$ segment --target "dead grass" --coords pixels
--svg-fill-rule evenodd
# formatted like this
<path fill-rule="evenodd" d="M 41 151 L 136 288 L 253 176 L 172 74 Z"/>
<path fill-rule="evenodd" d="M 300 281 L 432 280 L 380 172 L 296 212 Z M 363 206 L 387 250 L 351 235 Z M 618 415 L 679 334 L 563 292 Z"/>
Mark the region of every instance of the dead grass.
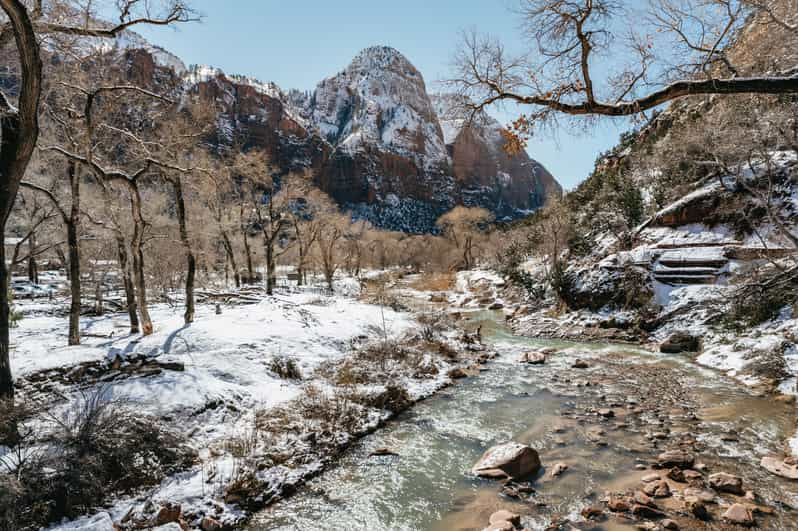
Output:
<path fill-rule="evenodd" d="M 420 291 L 448 291 L 453 289 L 455 285 L 455 272 L 440 272 L 438 273 L 422 273 L 419 277 L 409 284 L 410 288 Z"/>

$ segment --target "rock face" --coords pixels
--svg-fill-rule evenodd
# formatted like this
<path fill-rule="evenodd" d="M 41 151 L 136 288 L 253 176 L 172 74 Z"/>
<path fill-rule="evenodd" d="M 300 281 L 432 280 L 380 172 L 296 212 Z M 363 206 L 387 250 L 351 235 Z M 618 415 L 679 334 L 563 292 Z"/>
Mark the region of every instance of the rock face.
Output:
<path fill-rule="evenodd" d="M 528 446 L 513 442 L 509 442 L 495 446 L 487 450 L 472 468 L 472 473 L 478 476 L 497 479 L 510 478 L 524 478 L 537 472 L 542 466 L 537 451 Z"/>
<path fill-rule="evenodd" d="M 548 171 L 524 153 L 509 158 L 501 148 L 504 143 L 499 122 L 488 118 L 465 128 L 463 121 L 441 119 L 439 115 L 447 108 L 447 97 L 429 97 L 422 74 L 401 54 L 390 47 L 378 46 L 362 50 L 343 71 L 320 82 L 313 93 L 284 92 L 275 85 L 243 77 L 227 76 L 215 69 L 194 66 L 185 76 L 188 87 L 219 108 L 216 142 L 229 145 L 244 140 L 243 148 L 258 147 L 266 150 L 281 172 L 311 170 L 318 186 L 355 215 L 383 227 L 410 232 L 430 232 L 438 216 L 457 205 L 489 208 L 499 219 L 515 219 L 542 206 L 550 195 L 561 195 L 562 189 Z"/>

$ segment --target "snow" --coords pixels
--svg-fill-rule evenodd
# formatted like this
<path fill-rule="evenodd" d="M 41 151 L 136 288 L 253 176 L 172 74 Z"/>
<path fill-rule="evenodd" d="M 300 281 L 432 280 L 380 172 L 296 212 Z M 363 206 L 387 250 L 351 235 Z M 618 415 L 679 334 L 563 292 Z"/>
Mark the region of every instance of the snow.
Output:
<path fill-rule="evenodd" d="M 796 432 L 795 436 L 791 438 L 788 442 L 792 452 L 793 456 L 798 457 L 798 432 Z"/>
<path fill-rule="evenodd" d="M 71 366 L 83 362 L 143 355 L 165 362 L 183 362 L 185 371 L 164 370 L 161 374 L 144 378 L 130 378 L 116 382 L 109 388 L 112 395 L 133 402 L 148 412 L 160 415 L 203 410 L 211 402 L 233 403 L 239 410 L 279 404 L 296 396 L 301 384 L 281 379 L 269 371 L 269 363 L 274 355 L 289 356 L 296 360 L 303 374 L 308 373 L 324 361 L 342 356 L 347 352 L 349 340 L 382 325 L 381 315 L 373 306 L 340 296 L 327 298 L 306 294 L 292 294 L 268 298 L 254 305 L 223 308 L 222 315 L 215 315 L 212 305 L 199 305 L 195 323 L 186 327 L 183 322 L 182 309 L 161 305 L 152 306 L 151 313 L 157 330 L 150 337 L 129 336 L 125 316 L 117 314 L 101 317 L 83 317 L 81 329 L 93 337 L 84 337 L 82 346 L 66 347 L 66 322 L 65 318 L 42 315 L 26 315 L 12 333 L 11 366 L 16 377 L 23 377 L 37 371 Z M 210 440 L 220 435 L 221 419 L 212 419 L 205 415 L 194 420 L 197 438 Z M 388 330 L 399 335 L 413 324 L 410 317 L 385 308 Z M 24 312 L 26 302 L 16 305 Z"/>
<path fill-rule="evenodd" d="M 82 517 L 73 521 L 60 524 L 48 528 L 44 531 L 115 531 L 115 527 L 110 515 L 106 512 L 102 512 L 92 516 Z"/>

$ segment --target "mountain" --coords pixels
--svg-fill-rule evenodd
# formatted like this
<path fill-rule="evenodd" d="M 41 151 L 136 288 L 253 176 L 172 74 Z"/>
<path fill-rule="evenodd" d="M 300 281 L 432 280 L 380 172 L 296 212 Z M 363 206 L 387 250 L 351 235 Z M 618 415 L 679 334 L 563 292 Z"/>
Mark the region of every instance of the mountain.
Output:
<path fill-rule="evenodd" d="M 563 192 L 554 177 L 540 164 L 523 153 L 510 159 L 502 149 L 501 125 L 491 118 L 466 127 L 462 121 L 442 119 L 450 96 L 429 96 L 422 74 L 400 53 L 391 47 L 377 46 L 362 50 L 343 71 L 319 82 L 314 92 L 284 91 L 274 84 L 239 76 L 229 76 L 214 68 L 193 66 L 184 75 L 188 90 L 194 91 L 220 109 L 216 139 L 220 144 L 240 143 L 246 149 L 256 147 L 265 149 L 283 172 L 311 169 L 317 185 L 357 217 L 366 219 L 382 227 L 416 233 L 433 230 L 436 218 L 456 205 L 478 206 L 491 210 L 500 219 L 516 219 L 543 205 L 548 197 Z"/>

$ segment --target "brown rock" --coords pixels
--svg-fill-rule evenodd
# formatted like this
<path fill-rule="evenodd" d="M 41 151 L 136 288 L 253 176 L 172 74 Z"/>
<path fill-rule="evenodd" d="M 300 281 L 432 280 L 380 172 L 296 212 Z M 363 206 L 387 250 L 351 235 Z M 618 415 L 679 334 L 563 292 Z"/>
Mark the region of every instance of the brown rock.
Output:
<path fill-rule="evenodd" d="M 692 496 L 685 496 L 684 501 L 687 512 L 691 514 L 695 517 L 701 520 L 705 521 L 710 519 L 710 515 L 706 508 L 705 504 L 696 497 Z"/>
<path fill-rule="evenodd" d="M 646 505 L 642 505 L 636 504 L 631 507 L 631 513 L 638 517 L 650 519 L 655 519 L 662 518 L 666 515 L 664 513 L 653 507 Z"/>
<path fill-rule="evenodd" d="M 462 379 L 467 377 L 467 374 L 463 369 L 459 368 L 454 368 L 456 369 L 452 369 L 447 373 L 449 378 L 454 380 L 455 379 Z"/>
<path fill-rule="evenodd" d="M 641 478 L 641 481 L 645 483 L 649 483 L 653 482 L 658 481 L 662 478 L 660 475 L 656 473 L 652 473 L 646 475 Z"/>
<path fill-rule="evenodd" d="M 612 418 L 616 415 L 612 409 L 599 409 L 598 412 L 599 416 L 606 418 Z"/>
<path fill-rule="evenodd" d="M 793 480 L 798 480 L 798 465 L 794 464 L 790 464 L 790 462 L 786 460 L 781 460 L 774 457 L 763 457 L 760 464 L 764 468 L 770 472 L 781 477 Z"/>
<path fill-rule="evenodd" d="M 522 478 L 536 473 L 542 466 L 537 451 L 526 445 L 513 442 L 509 442 L 492 447 L 485 452 L 472 469 L 472 473 L 480 477 L 497 478 Z"/>
<path fill-rule="evenodd" d="M 217 520 L 209 516 L 206 516 L 201 520 L 200 527 L 202 531 L 222 531 L 222 524 Z"/>
<path fill-rule="evenodd" d="M 572 365 L 572 368 L 581 369 L 585 369 L 589 367 L 589 364 L 585 361 L 580 359 L 576 359 Z"/>
<path fill-rule="evenodd" d="M 752 513 L 749 508 L 741 504 L 732 504 L 723 514 L 722 519 L 730 523 L 742 526 L 753 526 L 755 522 Z"/>
<path fill-rule="evenodd" d="M 600 507 L 596 506 L 590 506 L 582 508 L 581 515 L 585 518 L 589 520 L 598 520 L 604 515 L 604 511 Z"/>
<path fill-rule="evenodd" d="M 677 467 L 683 469 L 693 468 L 694 460 L 694 456 L 681 450 L 671 450 L 659 454 L 657 461 L 658 467 L 665 468 Z"/>
<path fill-rule="evenodd" d="M 523 363 L 535 365 L 539 365 L 544 364 L 546 360 L 546 356 L 542 353 L 538 352 L 526 352 L 520 355 L 519 362 Z"/>
<path fill-rule="evenodd" d="M 715 490 L 719 492 L 724 492 L 739 495 L 743 495 L 744 491 L 742 486 L 743 482 L 741 478 L 725 473 L 716 473 L 709 476 L 709 485 Z"/>
<path fill-rule="evenodd" d="M 682 483 L 686 482 L 685 473 L 682 469 L 674 467 L 667 473 L 667 477 L 673 481 Z"/>
<path fill-rule="evenodd" d="M 643 505 L 647 505 L 652 507 L 656 507 L 656 503 L 651 497 L 644 493 L 640 491 L 636 491 L 633 496 L 634 500 L 637 504 Z"/>
<path fill-rule="evenodd" d="M 643 489 L 644 493 L 650 496 L 657 498 L 664 498 L 670 496 L 671 492 L 667 481 L 662 480 L 662 481 L 648 483 Z"/>
<path fill-rule="evenodd" d="M 674 521 L 669 519 L 666 519 L 661 522 L 660 523 L 663 529 L 674 531 L 678 531 L 680 528 L 677 522 Z"/>
<path fill-rule="evenodd" d="M 622 498 L 615 497 L 611 497 L 608 502 L 608 507 L 610 511 L 617 512 L 627 512 L 630 510 L 630 506 L 628 502 Z"/>
<path fill-rule="evenodd" d="M 683 471 L 683 477 L 685 481 L 690 481 L 699 480 L 703 478 L 702 474 L 696 470 L 688 469 Z"/>
<path fill-rule="evenodd" d="M 511 512 L 506 510 L 499 510 L 491 515 L 489 519 L 489 523 L 493 524 L 501 522 L 508 522 L 514 526 L 520 525 L 520 515 Z"/>
<path fill-rule="evenodd" d="M 165 503 L 167 504 L 162 505 L 155 518 L 155 526 L 161 526 L 169 523 L 178 522 L 182 515 L 182 508 L 180 504 Z"/>
<path fill-rule="evenodd" d="M 704 503 L 712 503 L 715 499 L 715 495 L 713 491 L 703 489 L 693 488 L 687 488 L 682 492 L 686 499 L 688 497 L 693 497 L 700 501 Z"/>

